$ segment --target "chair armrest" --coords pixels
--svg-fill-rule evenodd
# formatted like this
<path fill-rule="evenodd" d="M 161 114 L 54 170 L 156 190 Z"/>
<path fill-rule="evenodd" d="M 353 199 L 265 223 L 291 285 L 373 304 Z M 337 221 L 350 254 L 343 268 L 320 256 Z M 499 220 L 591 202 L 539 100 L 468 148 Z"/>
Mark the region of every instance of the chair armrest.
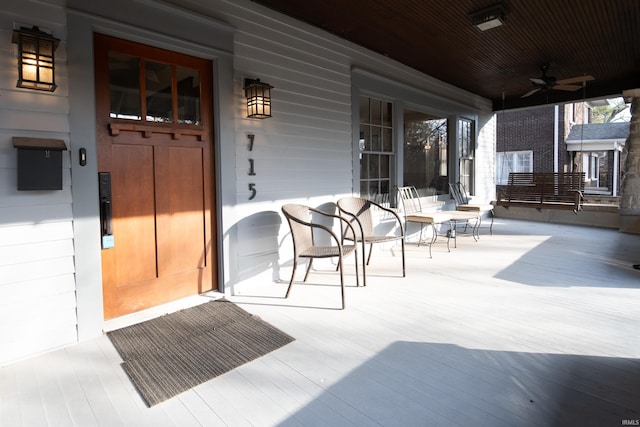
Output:
<path fill-rule="evenodd" d="M 395 209 L 385 207 L 378 203 L 371 201 L 369 201 L 371 205 L 375 206 L 379 209 L 385 212 L 389 213 L 394 216 L 398 223 L 400 228 L 400 235 L 403 236 L 405 235 L 404 232 L 403 222 L 398 214 Z"/>
<path fill-rule="evenodd" d="M 310 211 L 324 216 L 336 219 L 345 224 L 352 231 L 354 238 L 356 235 L 355 230 L 350 222 L 344 218 L 338 215 L 329 213 L 328 212 L 313 208 L 309 208 Z M 316 228 L 320 228 L 326 231 L 331 234 L 338 244 L 341 246 L 341 244 L 334 232 L 329 228 L 320 224 L 310 223 L 309 225 Z M 362 236 L 362 227 L 356 217 L 356 221 L 360 227 Z M 340 229 L 343 235 L 345 229 L 341 225 Z"/>
<path fill-rule="evenodd" d="M 344 214 L 349 216 L 358 226 L 360 232 L 359 236 L 364 236 L 364 230 L 362 225 L 360 221 L 357 216 L 351 213 L 346 211 L 340 210 L 340 212 Z M 349 221 L 340 215 L 340 219 L 346 223 L 351 229 L 352 234 L 355 241 L 357 235 L 351 221 Z M 347 234 L 345 229 L 341 227 L 342 237 L 343 237 Z M 349 239 L 351 238 L 346 238 Z"/>

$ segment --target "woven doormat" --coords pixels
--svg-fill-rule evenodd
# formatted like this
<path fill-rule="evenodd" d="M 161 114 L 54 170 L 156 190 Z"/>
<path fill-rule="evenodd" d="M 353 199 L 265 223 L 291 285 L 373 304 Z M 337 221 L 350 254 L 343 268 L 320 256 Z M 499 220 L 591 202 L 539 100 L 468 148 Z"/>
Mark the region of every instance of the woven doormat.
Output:
<path fill-rule="evenodd" d="M 293 338 L 225 299 L 207 303 L 153 319 L 149 321 L 107 333 L 123 360 L 122 367 L 148 406 L 152 406 L 177 395 L 213 378 L 292 342 Z"/>

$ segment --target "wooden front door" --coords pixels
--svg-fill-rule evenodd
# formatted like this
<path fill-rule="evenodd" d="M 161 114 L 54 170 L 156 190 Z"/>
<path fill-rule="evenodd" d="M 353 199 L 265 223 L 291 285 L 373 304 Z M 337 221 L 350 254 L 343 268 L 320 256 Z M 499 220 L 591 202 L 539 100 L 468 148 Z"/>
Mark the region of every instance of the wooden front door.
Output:
<path fill-rule="evenodd" d="M 104 307 L 105 320 L 216 288 L 216 236 L 215 232 L 212 130 L 212 66 L 210 61 L 97 34 L 94 39 L 95 53 L 98 171 L 110 173 L 113 247 L 103 245 L 102 255 Z"/>

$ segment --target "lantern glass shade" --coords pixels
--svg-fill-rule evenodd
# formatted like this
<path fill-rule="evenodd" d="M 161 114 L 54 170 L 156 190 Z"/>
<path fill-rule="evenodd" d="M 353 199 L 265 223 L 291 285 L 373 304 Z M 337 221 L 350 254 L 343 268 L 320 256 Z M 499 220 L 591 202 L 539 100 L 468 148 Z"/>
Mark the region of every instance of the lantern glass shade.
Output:
<path fill-rule="evenodd" d="M 18 67 L 19 77 L 17 83 L 17 87 L 54 92 L 57 86 L 55 83 L 55 60 L 54 53 L 58 45 L 59 40 L 46 33 L 42 32 L 36 27 L 29 29 L 23 27 L 19 30 L 13 32 L 12 42 L 18 44 Z"/>
<path fill-rule="evenodd" d="M 271 101 L 270 90 L 274 87 L 266 83 L 260 82 L 260 79 L 256 80 L 246 79 L 244 88 L 247 105 L 247 117 L 252 118 L 258 118 L 262 119 L 271 117 Z"/>

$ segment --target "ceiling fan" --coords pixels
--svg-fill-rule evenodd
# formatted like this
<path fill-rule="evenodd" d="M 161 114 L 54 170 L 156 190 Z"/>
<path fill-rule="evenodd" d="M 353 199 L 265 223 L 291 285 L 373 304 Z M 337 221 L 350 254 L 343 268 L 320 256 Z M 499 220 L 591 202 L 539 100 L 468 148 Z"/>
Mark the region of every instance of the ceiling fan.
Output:
<path fill-rule="evenodd" d="M 530 96 L 539 91 L 552 89 L 556 90 L 573 91 L 581 89 L 585 82 L 594 80 L 594 77 L 589 75 L 580 76 L 566 79 L 558 80 L 554 77 L 546 75 L 549 69 L 549 64 L 545 63 L 540 68 L 542 75 L 538 78 L 530 78 L 530 81 L 535 85 L 533 89 L 521 96 L 521 98 Z M 582 83 L 582 85 L 577 85 L 574 83 Z"/>

